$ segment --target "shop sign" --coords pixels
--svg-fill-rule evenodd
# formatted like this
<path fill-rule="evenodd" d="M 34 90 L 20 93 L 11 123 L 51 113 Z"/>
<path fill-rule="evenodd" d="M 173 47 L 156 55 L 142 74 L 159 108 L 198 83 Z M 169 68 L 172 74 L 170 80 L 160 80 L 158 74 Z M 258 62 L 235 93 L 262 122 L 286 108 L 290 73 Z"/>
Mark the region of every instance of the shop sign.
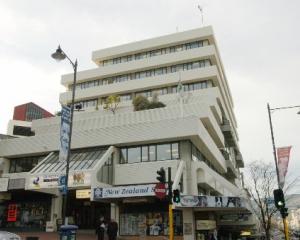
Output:
<path fill-rule="evenodd" d="M 49 174 L 45 175 L 41 175 L 35 176 L 30 177 L 28 188 L 31 189 L 52 188 L 58 188 L 60 184 L 59 182 L 62 178 L 62 174 Z M 83 186 L 90 185 L 91 183 L 91 177 L 90 173 L 82 172 L 72 172 L 69 174 L 68 181 L 68 186 L 70 187 Z"/>
<path fill-rule="evenodd" d="M 180 203 L 176 203 L 174 204 L 178 207 L 200 207 L 221 208 L 244 208 L 245 206 L 245 200 L 239 197 L 235 197 L 215 196 L 181 196 L 181 200 Z"/>
<path fill-rule="evenodd" d="M 3 192 L 1 193 L 0 194 L 0 200 L 11 200 L 11 193 Z"/>
<path fill-rule="evenodd" d="M 82 172 L 74 172 L 69 175 L 69 180 L 68 178 L 69 186 L 73 186 L 90 185 L 91 183 L 91 174 L 89 172 L 85 172 L 81 171 Z"/>
<path fill-rule="evenodd" d="M 10 204 L 8 205 L 7 218 L 7 222 L 16 222 L 17 218 L 17 205 L 15 204 Z"/>
<path fill-rule="evenodd" d="M 91 189 L 85 189 L 81 190 L 76 190 L 76 199 L 90 199 L 91 195 Z"/>
<path fill-rule="evenodd" d="M 8 187 L 8 183 L 9 179 L 7 178 L 0 178 L 0 192 L 6 192 Z"/>
<path fill-rule="evenodd" d="M 185 196 L 181 198 L 181 204 L 184 206 L 191 206 L 189 207 L 197 206 L 199 204 L 199 200 L 198 196 Z"/>
<path fill-rule="evenodd" d="M 93 191 L 94 196 L 94 200 L 108 198 L 118 198 L 131 197 L 150 196 L 154 196 L 155 194 L 154 190 L 155 188 L 155 184 L 150 184 L 148 185 L 136 185 L 124 186 L 105 188 L 94 188 Z"/>
<path fill-rule="evenodd" d="M 34 189 L 49 188 L 58 187 L 58 184 L 59 174 L 51 174 L 47 175 L 42 175 L 38 176 L 30 177 L 30 179 L 28 187 L 30 189 Z"/>
<path fill-rule="evenodd" d="M 248 221 L 250 216 L 250 214 L 242 213 L 244 214 L 225 214 L 220 216 L 220 221 L 223 222 L 232 222 L 236 223 L 237 222 L 241 222 Z"/>
<path fill-rule="evenodd" d="M 214 220 L 197 220 L 196 223 L 196 230 L 207 230 L 216 229 L 216 221 Z"/>

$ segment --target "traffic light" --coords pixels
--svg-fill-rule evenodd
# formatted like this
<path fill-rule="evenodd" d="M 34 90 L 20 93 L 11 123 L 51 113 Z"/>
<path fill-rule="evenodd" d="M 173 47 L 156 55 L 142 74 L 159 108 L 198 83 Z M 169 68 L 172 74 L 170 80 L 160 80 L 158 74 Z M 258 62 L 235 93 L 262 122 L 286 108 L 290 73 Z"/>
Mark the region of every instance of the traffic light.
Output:
<path fill-rule="evenodd" d="M 280 209 L 280 212 L 282 216 L 282 218 L 286 218 L 288 215 L 288 208 L 284 208 Z"/>
<path fill-rule="evenodd" d="M 274 200 L 276 208 L 280 210 L 285 208 L 285 203 L 284 194 L 282 190 L 283 189 L 275 189 L 273 192 L 274 196 Z"/>
<path fill-rule="evenodd" d="M 166 173 L 164 169 L 165 168 L 159 168 L 161 169 L 157 171 L 158 176 L 157 177 L 156 179 L 160 182 L 163 183 L 167 182 L 166 181 Z"/>
<path fill-rule="evenodd" d="M 173 192 L 173 202 L 178 203 L 180 203 L 180 191 L 178 189 L 174 189 Z"/>

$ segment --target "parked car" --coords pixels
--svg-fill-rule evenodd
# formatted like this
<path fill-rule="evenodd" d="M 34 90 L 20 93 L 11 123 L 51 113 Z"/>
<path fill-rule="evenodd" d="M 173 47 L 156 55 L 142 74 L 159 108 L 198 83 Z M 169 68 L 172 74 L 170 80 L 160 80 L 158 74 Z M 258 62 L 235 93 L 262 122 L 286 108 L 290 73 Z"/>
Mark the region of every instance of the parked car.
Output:
<path fill-rule="evenodd" d="M 18 235 L 10 232 L 4 231 L 0 231 L 0 239 L 3 240 L 21 240 L 21 237 Z"/>

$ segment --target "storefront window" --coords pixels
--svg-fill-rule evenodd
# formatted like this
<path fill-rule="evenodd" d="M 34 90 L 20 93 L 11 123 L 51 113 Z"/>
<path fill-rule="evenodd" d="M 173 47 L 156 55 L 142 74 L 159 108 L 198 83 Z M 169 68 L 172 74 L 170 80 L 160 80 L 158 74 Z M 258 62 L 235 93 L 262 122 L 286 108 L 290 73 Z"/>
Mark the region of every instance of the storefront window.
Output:
<path fill-rule="evenodd" d="M 155 161 L 156 159 L 156 146 L 154 145 L 150 145 L 149 148 L 149 160 L 151 161 Z"/>
<path fill-rule="evenodd" d="M 133 148 L 128 148 L 128 163 L 132 163 L 141 162 L 141 148 L 139 147 L 135 147 Z"/>
<path fill-rule="evenodd" d="M 135 147 L 123 148 L 120 149 L 120 156 L 119 163 L 123 164 L 124 163 L 135 163 L 151 161 L 156 161 L 167 160 L 178 159 L 180 158 L 179 153 L 179 145 L 178 141 L 173 143 L 162 144 L 144 145 Z"/>
<path fill-rule="evenodd" d="M 179 159 L 179 146 L 178 145 L 180 144 L 176 143 L 172 143 L 171 146 L 172 155 L 172 159 Z"/>
<path fill-rule="evenodd" d="M 171 153 L 170 144 L 160 144 L 162 145 L 157 145 L 157 159 L 160 160 L 170 160 L 171 158 Z"/>
<path fill-rule="evenodd" d="M 50 206 L 49 202 L 20 202 L 18 203 L 8 204 L 5 210 L 3 207 L 1 215 L 3 216 L 0 226 L 2 228 L 14 228 L 18 227 L 22 228 L 39 229 L 44 229 L 46 222 L 50 220 Z M 12 211 L 16 212 L 15 216 Z"/>
<path fill-rule="evenodd" d="M 126 150 L 128 149 L 121 149 L 120 154 L 120 163 L 126 163 L 127 161 L 127 151 Z"/>
<path fill-rule="evenodd" d="M 164 236 L 168 235 L 169 228 L 168 223 L 168 212 L 146 212 L 142 213 L 128 213 L 120 215 L 120 235 L 148 236 Z M 182 235 L 182 213 L 179 211 L 174 211 L 174 217 L 173 221 L 174 225 L 174 231 L 175 235 Z"/>
<path fill-rule="evenodd" d="M 149 160 L 148 157 L 148 146 L 142 146 L 142 161 L 145 162 Z"/>

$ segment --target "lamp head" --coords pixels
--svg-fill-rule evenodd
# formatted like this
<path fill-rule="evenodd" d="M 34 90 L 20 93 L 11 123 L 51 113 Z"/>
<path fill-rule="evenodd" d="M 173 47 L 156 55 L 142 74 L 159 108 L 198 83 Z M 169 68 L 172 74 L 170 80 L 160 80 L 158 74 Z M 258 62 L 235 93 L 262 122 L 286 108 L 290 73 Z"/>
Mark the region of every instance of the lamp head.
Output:
<path fill-rule="evenodd" d="M 51 54 L 51 57 L 56 60 L 59 61 L 64 60 L 66 57 L 65 53 L 61 50 L 60 46 L 59 45 L 55 53 Z"/>

